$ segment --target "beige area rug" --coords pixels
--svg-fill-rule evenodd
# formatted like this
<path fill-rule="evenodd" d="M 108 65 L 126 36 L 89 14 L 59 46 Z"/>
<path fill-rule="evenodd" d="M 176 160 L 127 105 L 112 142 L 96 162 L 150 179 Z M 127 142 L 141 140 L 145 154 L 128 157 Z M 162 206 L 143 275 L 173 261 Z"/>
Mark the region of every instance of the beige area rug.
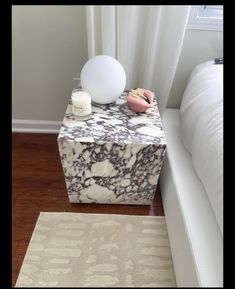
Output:
<path fill-rule="evenodd" d="M 37 222 L 15 287 L 176 287 L 174 272 L 169 244 L 167 231 L 164 217 L 148 216 L 136 216 L 101 214 L 67 213 L 40 213 L 39 217 Z"/>

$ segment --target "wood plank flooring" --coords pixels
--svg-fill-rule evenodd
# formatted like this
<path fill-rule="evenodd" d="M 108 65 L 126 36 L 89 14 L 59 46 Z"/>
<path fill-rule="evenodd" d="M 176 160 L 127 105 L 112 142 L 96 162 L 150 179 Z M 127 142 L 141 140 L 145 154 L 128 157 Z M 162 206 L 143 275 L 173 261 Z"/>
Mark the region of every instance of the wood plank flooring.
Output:
<path fill-rule="evenodd" d="M 61 164 L 57 144 L 57 134 L 14 133 L 12 134 L 13 172 L 13 178 L 12 187 L 13 191 L 12 242 L 12 286 L 14 286 L 35 225 L 40 212 L 65 212 L 97 213 L 116 214 L 139 215 L 155 215 L 160 216 L 164 215 L 159 185 L 157 188 L 156 194 L 151 206 L 131 205 L 110 205 L 88 204 L 73 204 L 69 203 Z"/>

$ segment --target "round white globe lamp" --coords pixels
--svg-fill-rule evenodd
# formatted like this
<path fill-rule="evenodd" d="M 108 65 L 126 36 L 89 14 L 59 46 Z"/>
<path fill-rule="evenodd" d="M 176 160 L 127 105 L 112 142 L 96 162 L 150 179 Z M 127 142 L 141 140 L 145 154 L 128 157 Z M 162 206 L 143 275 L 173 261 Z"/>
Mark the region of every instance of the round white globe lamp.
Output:
<path fill-rule="evenodd" d="M 114 58 L 110 56 L 104 55 L 97 55 L 87 61 L 83 67 L 80 76 L 82 88 L 90 93 L 92 101 L 99 104 L 106 104 L 114 102 L 123 92 L 125 88 L 126 84 L 126 74 L 124 69 L 122 65 Z"/>

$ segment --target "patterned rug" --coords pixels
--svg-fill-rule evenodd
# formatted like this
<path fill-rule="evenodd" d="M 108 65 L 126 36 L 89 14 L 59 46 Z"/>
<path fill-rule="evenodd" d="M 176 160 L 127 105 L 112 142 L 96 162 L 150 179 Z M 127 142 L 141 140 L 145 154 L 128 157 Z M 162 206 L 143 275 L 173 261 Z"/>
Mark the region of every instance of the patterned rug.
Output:
<path fill-rule="evenodd" d="M 40 213 L 17 280 L 15 287 L 176 287 L 175 278 L 165 221 L 165 217 L 147 216 L 136 216 L 101 214 L 67 213 Z"/>

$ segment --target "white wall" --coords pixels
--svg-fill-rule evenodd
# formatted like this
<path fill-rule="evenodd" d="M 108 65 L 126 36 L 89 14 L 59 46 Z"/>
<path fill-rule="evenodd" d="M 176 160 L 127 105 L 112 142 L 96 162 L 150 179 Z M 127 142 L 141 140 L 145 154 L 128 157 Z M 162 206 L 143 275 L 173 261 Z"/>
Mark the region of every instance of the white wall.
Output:
<path fill-rule="evenodd" d="M 72 6 L 57 6 L 12 6 L 12 118 L 22 120 L 62 121 L 65 110 L 73 88 L 77 84 L 73 81 L 73 77 L 79 76 L 82 68 L 88 57 L 85 7 L 76 5 Z M 182 50 L 167 106 L 172 108 L 179 107 L 183 92 L 190 73 L 195 65 L 208 60 L 223 56 L 223 32 L 192 30 L 187 30 L 185 36 Z"/>
<path fill-rule="evenodd" d="M 194 66 L 203 62 L 219 57 L 223 57 L 223 32 L 214 31 L 198 30 L 186 30 L 185 36 L 181 53 L 179 60 L 175 77 L 173 83 L 168 101 L 167 107 L 172 108 L 179 108 L 181 101 L 182 95 L 184 91 L 189 76 Z"/>
<path fill-rule="evenodd" d="M 12 119 L 42 120 L 62 121 L 65 110 L 73 88 L 77 83 L 73 81 L 73 77 L 79 76 L 82 68 L 88 57 L 87 52 L 87 38 L 86 29 L 85 6 L 12 6 Z"/>

